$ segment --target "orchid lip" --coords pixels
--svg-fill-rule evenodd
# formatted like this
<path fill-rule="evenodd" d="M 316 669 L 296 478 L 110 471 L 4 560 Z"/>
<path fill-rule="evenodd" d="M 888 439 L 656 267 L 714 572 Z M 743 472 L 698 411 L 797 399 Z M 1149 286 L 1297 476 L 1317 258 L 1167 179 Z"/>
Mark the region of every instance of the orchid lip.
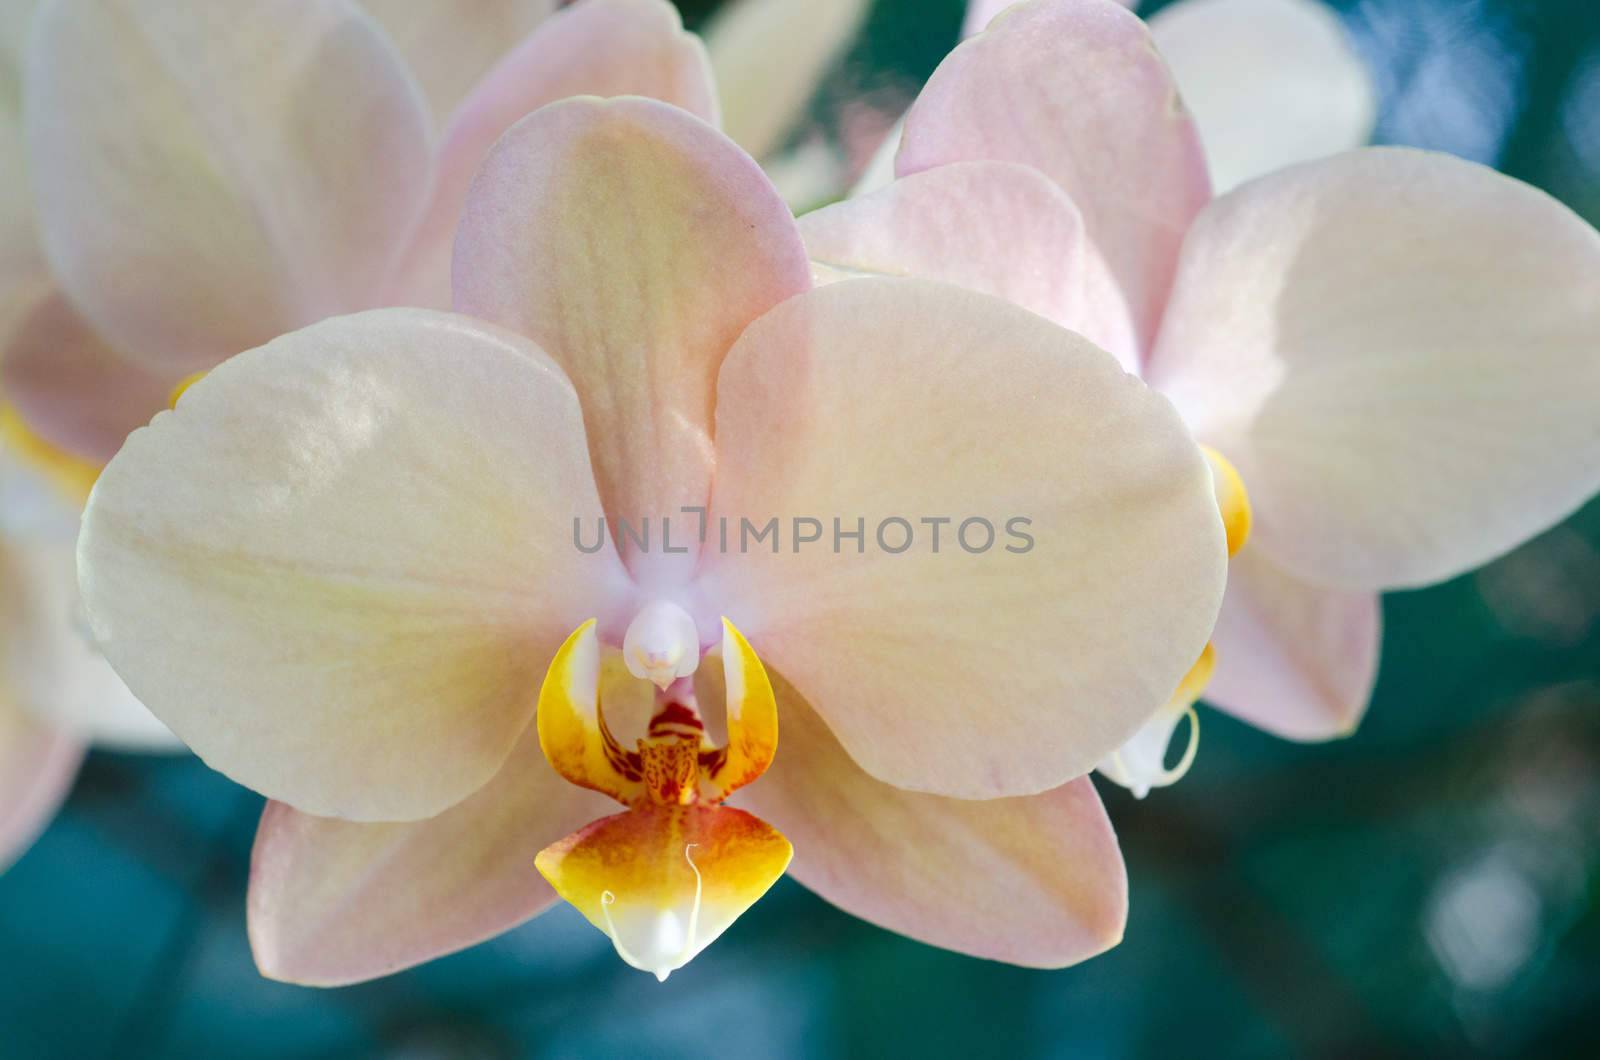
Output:
<path fill-rule="evenodd" d="M 1230 461 L 1210 446 L 1201 446 L 1211 471 L 1214 489 L 1225 531 L 1229 557 L 1235 555 L 1247 544 L 1253 525 L 1253 509 L 1241 475 Z"/>
<path fill-rule="evenodd" d="M 85 503 L 102 470 L 100 466 L 59 449 L 34 431 L 14 407 L 0 400 L 0 448 L 5 450 L 52 487 L 62 498 L 79 507 Z"/>
<path fill-rule="evenodd" d="M 631 674 L 655 685 L 655 708 L 647 730 L 630 750 L 607 727 L 599 692 L 599 643 L 593 619 L 575 631 L 554 658 L 540 694 L 537 722 L 542 750 L 556 771 L 570 782 L 608 794 L 626 807 L 625 812 L 600 819 L 540 852 L 534 863 L 556 891 L 612 940 L 623 961 L 663 979 L 693 958 L 781 876 L 793 854 L 789 842 L 757 817 L 721 804 L 737 788 L 760 777 L 776 750 L 776 707 L 771 685 L 757 656 L 731 623 L 723 621 L 722 661 L 727 698 L 728 742 L 719 748 L 708 741 L 691 677 L 701 658 L 697 632 L 687 613 L 676 605 L 658 600 L 642 609 L 629 626 L 622 654 Z M 658 654 L 671 658 L 672 667 L 642 665 Z"/>
<path fill-rule="evenodd" d="M 1101 775 L 1127 789 L 1137 798 L 1143 799 L 1152 789 L 1170 786 L 1183 778 L 1189 771 L 1197 755 L 1199 740 L 1199 717 L 1193 706 L 1208 685 L 1215 668 L 1215 649 L 1209 643 L 1164 706 L 1117 750 L 1112 752 L 1097 768 Z M 1169 745 L 1179 723 L 1186 719 L 1189 723 L 1189 739 L 1179 761 L 1171 767 L 1164 765 Z"/>

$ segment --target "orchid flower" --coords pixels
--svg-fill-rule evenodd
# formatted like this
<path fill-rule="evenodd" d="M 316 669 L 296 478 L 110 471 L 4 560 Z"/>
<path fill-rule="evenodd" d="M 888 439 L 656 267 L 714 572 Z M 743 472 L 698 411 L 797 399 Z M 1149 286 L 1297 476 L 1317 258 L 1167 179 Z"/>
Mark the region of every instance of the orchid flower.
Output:
<path fill-rule="evenodd" d="M 1364 712 L 1377 667 L 1380 591 L 1429 585 L 1492 559 L 1571 513 L 1600 485 L 1600 297 L 1600 234 L 1546 194 L 1475 164 L 1418 150 L 1363 149 L 1285 168 L 1213 200 L 1198 132 L 1142 22 L 1110 0 L 1038 0 L 1013 7 L 946 58 L 910 111 L 889 188 L 806 216 L 801 227 L 822 278 L 885 272 L 941 278 L 1000 295 L 1089 336 L 1171 399 L 1212 456 L 1218 495 L 1236 551 L 1212 652 L 1145 732 L 1102 765 L 1105 774 L 1141 793 L 1180 774 L 1162 765 L 1169 738 L 1202 690 L 1212 704 L 1281 737 L 1315 741 L 1351 732 Z"/>
<path fill-rule="evenodd" d="M 7 655 L 0 663 L 0 863 L 11 859 L 48 819 L 73 775 L 85 740 L 125 747 L 173 744 L 87 644 L 76 618 L 75 517 L 97 472 L 130 432 L 164 407 L 180 380 L 277 334 L 334 313 L 398 302 L 448 305 L 449 236 L 470 176 L 498 134 L 530 109 L 575 92 L 650 94 L 716 116 L 705 55 L 664 0 L 586 0 L 552 16 L 553 0 L 504 0 L 474 5 L 471 15 L 435 0 L 376 0 L 366 11 L 344 0 L 195 6 L 144 0 L 47 0 L 7 5 L 0 33 L 0 475 L 8 482 L 0 541 Z M 49 518 L 28 513 L 66 504 Z"/>
<path fill-rule="evenodd" d="M 1272 170 L 1368 144 L 1375 124 L 1377 95 L 1372 76 L 1354 49 L 1337 16 L 1320 0 L 1179 0 L 1160 9 L 1148 20 L 1150 29 L 1204 141 L 1213 187 L 1220 193 Z M 899 135 L 890 138 L 858 183 L 857 194 L 876 190 L 892 180 Z M 978 33 L 1015 0 L 972 0 L 967 8 L 962 37 Z M 1138 3 L 1125 0 L 1124 6 L 1137 9 Z"/>
<path fill-rule="evenodd" d="M 265 975 L 329 985 L 378 976 L 499 934 L 564 897 L 613 940 L 624 960 L 663 976 L 704 948 L 788 866 L 800 881 L 847 910 L 934 944 L 1022 964 L 1062 966 L 1113 945 L 1126 915 L 1126 875 L 1086 772 L 1150 719 L 1204 648 L 1226 575 L 1223 533 L 1205 460 L 1170 406 L 1084 339 L 998 299 L 927 281 L 876 278 L 814 290 L 797 223 L 756 162 L 701 119 L 657 101 L 573 99 L 539 109 L 503 136 L 470 188 L 454 253 L 455 313 L 399 308 L 330 319 L 228 360 L 130 439 L 99 480 L 86 512 L 79 565 L 89 621 L 106 656 L 150 708 L 214 768 L 271 798 L 256 843 L 249 900 L 250 939 Z"/>

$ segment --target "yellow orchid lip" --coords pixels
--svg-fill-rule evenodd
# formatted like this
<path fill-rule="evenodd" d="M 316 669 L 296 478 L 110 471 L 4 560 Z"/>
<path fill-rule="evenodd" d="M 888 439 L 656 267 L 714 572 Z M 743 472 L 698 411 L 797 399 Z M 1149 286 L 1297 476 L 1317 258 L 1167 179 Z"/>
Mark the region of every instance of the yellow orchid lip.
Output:
<path fill-rule="evenodd" d="M 656 707 L 646 734 L 632 750 L 623 747 L 606 725 L 599 695 L 600 648 L 593 619 L 578 628 L 555 655 L 541 689 L 537 722 L 541 747 L 552 766 L 568 781 L 610 795 L 629 808 L 623 813 L 600 819 L 538 853 L 534 864 L 557 892 L 611 939 L 623 961 L 663 979 L 701 951 L 768 890 L 785 871 L 794 851 L 785 837 L 753 815 L 721 804 L 734 790 L 760 777 L 777 751 L 776 699 L 762 663 L 740 632 L 723 619 L 723 661 L 727 700 L 728 743 L 718 748 L 709 744 L 690 682 L 682 677 L 656 691 Z"/>
<path fill-rule="evenodd" d="M 103 469 L 100 465 L 73 455 L 52 444 L 33 431 L 14 407 L 0 400 L 0 447 L 14 455 L 23 465 L 36 472 L 70 502 L 81 508 L 86 502 Z"/>
<path fill-rule="evenodd" d="M 168 408 L 175 408 L 180 400 L 188 390 L 207 376 L 210 372 L 202 371 L 188 375 L 177 383 L 168 394 Z"/>
<path fill-rule="evenodd" d="M 1249 539 L 1253 523 L 1253 512 L 1242 477 L 1234 466 L 1215 449 L 1202 444 L 1201 448 L 1211 467 L 1214 487 L 1225 531 L 1229 557 L 1236 555 Z"/>

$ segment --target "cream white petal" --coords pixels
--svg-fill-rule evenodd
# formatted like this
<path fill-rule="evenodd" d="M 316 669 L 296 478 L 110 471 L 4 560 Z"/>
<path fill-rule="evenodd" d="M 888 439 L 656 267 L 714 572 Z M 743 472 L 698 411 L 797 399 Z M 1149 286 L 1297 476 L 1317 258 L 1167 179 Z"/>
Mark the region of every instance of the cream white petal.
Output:
<path fill-rule="evenodd" d="M 1566 516 L 1600 487 L 1600 294 L 1600 233 L 1545 193 L 1481 166 L 1427 151 L 1366 148 L 1287 169 L 1245 185 L 1208 206 L 1186 238 L 1173 296 L 1146 378 L 1173 399 L 1198 436 L 1234 463 L 1248 489 L 1255 516 L 1252 544 L 1289 571 L 1314 582 L 1365 590 L 1428 584 L 1483 563 Z"/>
<path fill-rule="evenodd" d="M 792 299 L 755 322 L 727 357 L 718 388 L 716 478 L 702 581 L 707 613 L 724 613 L 825 719 L 851 757 L 877 779 L 909 789 L 972 799 L 1038 793 L 1085 772 L 1132 734 L 1166 700 L 1204 647 L 1221 600 L 1225 569 L 1224 536 L 1203 457 L 1169 404 L 1084 339 L 999 299 L 920 279 L 845 280 Z M 772 519 L 780 539 L 751 538 Z"/>
<path fill-rule="evenodd" d="M 453 314 L 395 309 L 331 319 L 226 362 L 187 392 L 175 408 L 132 436 L 101 477 L 86 512 L 80 550 L 81 583 L 91 628 L 108 657 L 140 698 L 209 764 L 249 787 L 309 813 L 358 820 L 408 820 L 432 816 L 477 790 L 497 771 L 532 716 L 543 671 L 567 632 L 589 617 L 605 616 L 629 588 L 614 551 L 583 554 L 574 546 L 573 519 L 597 519 L 599 509 L 576 398 L 568 381 L 534 345 L 519 337 Z"/>

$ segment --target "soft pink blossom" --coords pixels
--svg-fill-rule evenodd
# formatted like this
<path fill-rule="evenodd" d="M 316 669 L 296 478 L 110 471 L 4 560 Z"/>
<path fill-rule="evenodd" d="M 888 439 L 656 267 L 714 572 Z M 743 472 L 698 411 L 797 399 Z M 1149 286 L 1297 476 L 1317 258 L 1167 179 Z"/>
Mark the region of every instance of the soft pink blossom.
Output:
<path fill-rule="evenodd" d="M 1147 27 L 1111 0 L 1036 0 L 1014 6 L 945 59 L 910 112 L 889 188 L 803 217 L 801 227 L 822 277 L 879 272 L 937 277 L 1001 295 L 1088 335 L 1173 401 L 1199 439 L 1238 469 L 1254 512 L 1254 534 L 1231 564 L 1229 589 L 1215 635 L 1216 672 L 1205 697 L 1220 708 L 1289 739 L 1321 739 L 1350 732 L 1364 711 L 1377 666 L 1380 592 L 1432 584 L 1490 560 L 1570 514 L 1600 487 L 1600 298 L 1600 234 L 1546 194 L 1486 168 L 1439 154 L 1392 148 L 1360 149 L 1286 167 L 1213 199 L 1200 137 Z M 1175 703 L 1156 720 L 1162 747 L 1188 704 Z M 1160 754 L 1140 758 L 1159 773 Z"/>

